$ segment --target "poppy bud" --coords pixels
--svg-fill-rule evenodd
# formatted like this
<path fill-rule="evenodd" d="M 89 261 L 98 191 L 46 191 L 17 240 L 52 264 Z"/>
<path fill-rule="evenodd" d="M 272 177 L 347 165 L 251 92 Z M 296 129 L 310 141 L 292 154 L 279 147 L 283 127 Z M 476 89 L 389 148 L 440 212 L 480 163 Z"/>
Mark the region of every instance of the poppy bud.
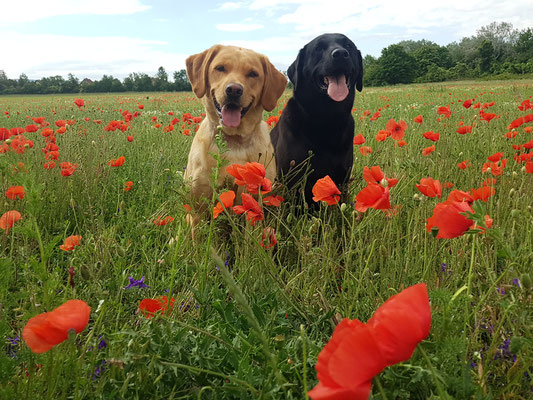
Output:
<path fill-rule="evenodd" d="M 321 220 L 317 218 L 314 218 L 314 220 L 309 229 L 309 233 L 312 235 L 314 235 L 317 233 L 320 226 L 320 224 Z"/>
<path fill-rule="evenodd" d="M 342 212 L 344 212 L 345 211 L 347 207 L 346 203 L 342 203 L 340 207 L 341 211 Z"/>
<path fill-rule="evenodd" d="M 486 170 L 487 173 L 491 173 L 492 171 L 491 167 L 488 167 Z"/>
<path fill-rule="evenodd" d="M 515 193 L 515 189 L 513 188 L 511 188 L 509 192 L 509 196 L 513 196 Z"/>
<path fill-rule="evenodd" d="M 75 207 L 75 202 L 73 198 L 71 198 L 70 201 L 70 207 L 74 209 Z"/>
<path fill-rule="evenodd" d="M 25 148 L 29 148 L 30 147 L 28 143 L 25 143 L 24 146 Z"/>
<path fill-rule="evenodd" d="M 12 141 L 13 140 L 9 138 L 6 140 L 5 141 L 6 144 L 10 144 Z"/>
<path fill-rule="evenodd" d="M 388 180 L 384 178 L 380 181 L 380 185 L 384 187 L 388 187 L 389 185 L 388 181 L 386 181 Z"/>
<path fill-rule="evenodd" d="M 521 169 L 521 172 L 524 173 L 526 172 L 526 168 L 524 165 Z"/>
<path fill-rule="evenodd" d="M 286 219 L 287 223 L 291 224 L 289 223 L 291 223 L 293 219 L 293 215 L 292 214 L 288 214 Z"/>
<path fill-rule="evenodd" d="M 291 168 L 295 166 L 295 160 L 291 160 L 290 162 L 290 166 Z"/>
<path fill-rule="evenodd" d="M 527 273 L 523 273 L 520 278 L 520 281 L 525 289 L 529 290 L 533 287 L 532 282 L 530 275 Z"/>
<path fill-rule="evenodd" d="M 94 140 L 90 143 L 94 146 L 96 146 L 96 142 Z"/>
<path fill-rule="evenodd" d="M 513 177 L 515 177 L 519 174 L 515 171 L 513 171 L 512 174 Z"/>
<path fill-rule="evenodd" d="M 459 155 L 459 157 L 463 155 L 463 152 L 460 152 Z"/>
<path fill-rule="evenodd" d="M 424 198 L 422 197 L 417 193 L 416 192 L 413 196 L 413 200 L 418 201 L 420 201 Z"/>

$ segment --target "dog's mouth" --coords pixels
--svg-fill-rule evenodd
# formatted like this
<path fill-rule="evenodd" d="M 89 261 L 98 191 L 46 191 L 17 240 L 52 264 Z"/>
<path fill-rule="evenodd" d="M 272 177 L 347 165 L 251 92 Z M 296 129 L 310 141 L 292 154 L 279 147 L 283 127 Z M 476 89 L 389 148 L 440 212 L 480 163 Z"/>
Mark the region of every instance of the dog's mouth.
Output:
<path fill-rule="evenodd" d="M 349 93 L 350 81 L 350 77 L 345 75 L 341 73 L 336 75 L 328 75 L 324 76 L 319 79 L 319 86 L 321 90 L 325 93 L 333 100 L 337 102 L 340 102 L 345 100 Z"/>
<path fill-rule="evenodd" d="M 217 100 L 215 96 L 212 96 L 216 110 L 224 126 L 235 128 L 239 126 L 242 118 L 243 118 L 252 106 L 253 100 L 248 106 L 243 108 L 240 104 L 233 102 L 228 102 L 222 106 L 220 104 Z"/>

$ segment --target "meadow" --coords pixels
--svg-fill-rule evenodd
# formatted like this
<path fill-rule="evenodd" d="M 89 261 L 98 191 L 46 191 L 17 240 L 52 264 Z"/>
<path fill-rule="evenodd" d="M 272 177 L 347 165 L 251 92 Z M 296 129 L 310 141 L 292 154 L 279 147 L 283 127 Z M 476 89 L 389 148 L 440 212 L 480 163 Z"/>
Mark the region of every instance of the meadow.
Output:
<path fill-rule="evenodd" d="M 532 113 L 533 81 L 501 82 L 494 81 L 366 88 L 356 96 L 353 113 L 358 136 L 349 194 L 342 204 L 321 204 L 317 210 L 296 210 L 294 195 L 275 182 L 271 193 L 285 198 L 278 207 L 263 206 L 264 218 L 253 225 L 243 216 L 226 209 L 215 219 L 205 218 L 199 226 L 195 246 L 185 219 L 189 202 L 187 184 L 183 177 L 189 148 L 204 109 L 192 93 L 20 96 L 0 97 L 0 215 L 16 209 L 21 215 L 11 228 L 5 219 L 0 232 L 0 338 L 0 399 L 304 399 L 317 382 L 316 358 L 343 317 L 367 321 L 384 301 L 405 288 L 421 282 L 428 286 L 432 320 L 430 333 L 409 360 L 386 368 L 373 379 L 371 399 L 524 399 L 532 397 L 533 333 L 532 313 L 533 215 Z M 33 353 L 21 336 L 28 319 L 57 307 L 71 299 L 85 300 L 91 309 L 88 325 L 45 353 Z M 441 238 L 438 229 L 425 228 L 438 203 L 443 203 L 454 189 L 477 195 L 467 228 L 452 238 Z M 356 195 L 368 184 L 363 179 L 364 167 L 379 166 L 387 177 L 399 180 L 389 187 L 390 209 L 356 211 Z M 429 176 L 442 184 L 442 198 L 424 195 L 416 185 Z M 404 136 L 393 138 L 385 132 L 390 119 L 405 121 Z M 266 119 L 274 124 L 290 94 L 288 90 Z"/>

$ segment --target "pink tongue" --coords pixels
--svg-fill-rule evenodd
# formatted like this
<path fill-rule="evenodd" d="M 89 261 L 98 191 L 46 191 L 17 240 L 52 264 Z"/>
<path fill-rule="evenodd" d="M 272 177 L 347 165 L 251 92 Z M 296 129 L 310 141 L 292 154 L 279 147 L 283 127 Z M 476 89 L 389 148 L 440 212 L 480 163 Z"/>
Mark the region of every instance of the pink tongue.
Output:
<path fill-rule="evenodd" d="M 347 96 L 349 92 L 348 88 L 346 84 L 346 79 L 344 75 L 341 75 L 336 77 L 332 76 L 327 76 L 326 78 L 328 82 L 328 88 L 327 92 L 330 98 L 338 102 L 343 101 Z"/>
<path fill-rule="evenodd" d="M 221 112 L 222 110 L 222 116 L 223 124 L 227 126 L 228 127 L 237 127 L 240 125 L 241 117 L 241 109 L 243 108 L 237 108 L 225 106 L 223 106 Z"/>

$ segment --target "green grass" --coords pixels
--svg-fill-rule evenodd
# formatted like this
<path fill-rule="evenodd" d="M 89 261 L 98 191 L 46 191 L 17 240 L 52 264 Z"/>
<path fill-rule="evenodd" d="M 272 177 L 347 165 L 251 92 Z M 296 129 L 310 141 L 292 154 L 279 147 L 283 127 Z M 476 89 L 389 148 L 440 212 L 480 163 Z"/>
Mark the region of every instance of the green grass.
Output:
<path fill-rule="evenodd" d="M 379 165 L 387 176 L 400 179 L 391 192 L 391 205 L 400 207 L 394 217 L 372 209 L 361 215 L 349 204 L 322 208 L 316 212 L 295 213 L 289 202 L 278 208 L 265 208 L 265 219 L 252 228 L 242 215 L 224 214 L 214 221 L 205 220 L 199 225 L 197 246 L 192 245 L 183 205 L 189 201 L 183 175 L 192 136 L 182 136 L 181 121 L 171 133 L 162 128 L 187 111 L 198 117 L 204 109 L 192 94 L 83 95 L 86 106 L 78 111 L 73 96 L 0 97 L 0 127 L 23 127 L 33 122 L 28 117 L 45 117 L 51 124 L 60 119 L 77 119 L 64 135 L 57 135 L 61 161 L 80 164 L 71 177 L 60 176 L 59 168 L 44 170 L 44 139 L 38 132 L 25 134 L 35 145 L 23 154 L 0 153 L 0 190 L 19 184 L 27 190 L 25 200 L 0 199 L 0 214 L 15 208 L 24 216 L 8 234 L 0 230 L 0 336 L 6 342 L 0 356 L 0 397 L 27 399 L 172 399 L 272 398 L 301 399 L 316 384 L 315 359 L 341 317 L 367 320 L 386 299 L 403 288 L 422 281 L 428 284 L 433 318 L 431 332 L 409 361 L 388 368 L 373 383 L 373 399 L 478 398 L 527 398 L 531 396 L 533 371 L 531 267 L 533 263 L 533 177 L 514 162 L 512 145 L 528 142 L 533 136 L 521 128 L 514 139 L 505 139 L 506 125 L 524 113 L 516 105 L 533 94 L 531 81 L 406 86 L 365 90 L 355 98 L 356 133 L 363 133 L 374 152 L 364 158 L 356 148 L 349 200 L 366 185 L 362 178 L 363 166 Z M 495 223 L 484 235 L 470 233 L 455 239 L 435 239 L 424 227 L 438 199 L 417 199 L 415 183 L 429 176 L 463 190 L 479 187 L 489 175 L 480 173 L 483 161 L 498 150 L 510 161 L 495 186 L 497 193 L 481 206 Z M 29 317 L 53 309 L 72 297 L 84 300 L 92 307 L 90 323 L 83 332 L 41 355 L 33 354 L 21 339 L 14 347 L 7 340 L 20 334 Z M 167 294 L 168 290 L 177 302 L 172 314 L 148 319 L 138 312 L 139 300 Z M 374 138 L 389 118 L 407 121 L 406 147 L 395 147 L 392 138 L 378 144 Z M 146 105 L 126 133 L 102 131 L 110 120 L 123 120 L 120 110 L 137 111 L 137 103 Z M 456 101 L 474 97 L 483 103 L 496 102 L 488 111 L 499 114 L 501 118 L 479 122 L 478 110 L 464 108 Z M 264 227 L 273 226 L 279 243 L 268 251 L 257 245 Z M 432 144 L 421 136 L 428 130 L 442 133 L 434 153 L 423 157 L 420 150 Z M 66 236 L 83 235 L 82 244 L 69 253 L 58 249 Z M 149 288 L 126 288 L 129 275 L 139 280 L 143 275 Z M 451 104 L 452 117 L 438 122 L 437 107 Z M 463 116 L 465 125 L 477 124 L 471 134 L 459 135 L 455 131 Z M 175 221 L 165 226 L 153 225 L 154 218 L 170 215 Z M 126 161 L 122 167 L 109 168 L 108 161 L 125 155 Z M 382 107 L 380 119 L 361 118 L 365 109 L 373 113 Z M 455 164 L 469 158 L 474 167 L 462 171 Z M 74 288 L 69 285 L 68 267 L 75 267 Z M 125 181 L 134 181 L 132 191 L 124 192 Z M 421 126 L 412 121 L 419 113 L 425 118 Z M 21 161 L 28 172 L 12 170 Z M 152 115 L 163 125 L 155 129 Z M 134 134 L 133 143 L 126 140 L 128 134 Z M 108 346 L 98 348 L 103 338 Z M 289 93 L 278 103 L 281 108 Z"/>

